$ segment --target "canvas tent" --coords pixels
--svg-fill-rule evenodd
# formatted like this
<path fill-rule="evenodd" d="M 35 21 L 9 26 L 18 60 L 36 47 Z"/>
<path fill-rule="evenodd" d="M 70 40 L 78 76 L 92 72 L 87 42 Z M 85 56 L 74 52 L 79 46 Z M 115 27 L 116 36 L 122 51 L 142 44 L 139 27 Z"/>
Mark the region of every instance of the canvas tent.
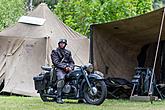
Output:
<path fill-rule="evenodd" d="M 37 75 L 41 70 L 40 68 L 42 65 L 49 64 L 51 65 L 50 52 L 51 54 L 52 49 L 57 47 L 57 43 L 60 38 L 65 38 L 68 40 L 68 44 L 67 48 L 71 50 L 73 58 L 75 62 L 75 63 L 79 65 L 88 63 L 88 48 L 89 42 L 87 38 L 75 32 L 59 20 L 49 9 L 46 4 L 42 3 L 38 7 L 28 14 L 28 16 L 46 19 L 43 25 L 36 25 L 24 23 L 17 23 L 13 26 L 8 28 L 1 32 L 0 33 L 0 82 L 4 79 L 5 83 L 4 82 L 4 87 L 1 92 L 6 92 L 24 95 L 32 96 L 36 96 L 37 94 L 34 88 L 34 86 L 33 77 Z"/>
<path fill-rule="evenodd" d="M 90 61 L 94 63 L 95 69 L 99 70 L 104 73 L 106 77 L 111 77 L 123 78 L 129 80 L 131 80 L 133 75 L 135 74 L 135 67 L 139 66 L 140 67 L 151 67 L 153 66 L 156 48 L 159 33 L 163 14 L 164 8 L 157 10 L 146 14 L 135 17 L 130 18 L 102 24 L 95 24 L 91 25 L 91 46 Z M 165 63 L 164 57 L 165 55 L 164 43 L 165 37 L 165 25 L 163 25 L 163 29 L 162 31 L 160 47 L 159 49 L 155 72 L 157 79 L 165 79 L 165 67 L 164 69 Z"/>

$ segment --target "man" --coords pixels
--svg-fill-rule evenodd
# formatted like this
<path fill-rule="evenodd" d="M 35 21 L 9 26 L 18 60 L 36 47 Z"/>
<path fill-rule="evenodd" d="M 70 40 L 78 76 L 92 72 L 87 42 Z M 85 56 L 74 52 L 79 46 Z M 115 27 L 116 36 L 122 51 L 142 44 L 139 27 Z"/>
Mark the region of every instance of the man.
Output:
<path fill-rule="evenodd" d="M 65 48 L 67 44 L 67 40 L 65 39 L 60 39 L 58 43 L 58 48 L 56 50 L 52 50 L 51 56 L 52 62 L 57 69 L 56 68 L 57 78 L 57 92 L 58 96 L 57 99 L 57 103 L 58 103 L 62 104 L 63 102 L 61 97 L 62 89 L 64 85 L 64 79 L 66 74 L 70 72 L 73 68 L 74 62 L 72 58 L 71 53 L 69 50 L 65 49 Z"/>

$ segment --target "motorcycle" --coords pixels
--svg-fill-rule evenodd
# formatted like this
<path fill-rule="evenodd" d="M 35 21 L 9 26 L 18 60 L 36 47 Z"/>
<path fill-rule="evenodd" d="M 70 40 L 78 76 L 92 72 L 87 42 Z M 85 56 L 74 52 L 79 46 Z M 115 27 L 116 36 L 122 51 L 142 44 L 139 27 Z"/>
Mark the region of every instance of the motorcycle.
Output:
<path fill-rule="evenodd" d="M 104 78 L 102 73 L 98 71 L 93 71 L 93 67 L 92 64 L 89 64 L 81 66 L 75 65 L 74 70 L 69 73 L 68 72 L 65 76 L 65 84 L 62 91 L 62 99 L 75 99 L 82 100 L 87 103 L 89 104 L 98 105 L 102 104 L 106 98 L 107 94 L 107 89 L 106 85 L 104 81 Z M 34 77 L 35 88 L 40 95 L 41 99 L 45 102 L 46 101 L 56 101 L 57 97 L 57 90 L 56 71 L 54 67 L 41 66 L 42 70 L 43 70 L 38 76 Z"/>

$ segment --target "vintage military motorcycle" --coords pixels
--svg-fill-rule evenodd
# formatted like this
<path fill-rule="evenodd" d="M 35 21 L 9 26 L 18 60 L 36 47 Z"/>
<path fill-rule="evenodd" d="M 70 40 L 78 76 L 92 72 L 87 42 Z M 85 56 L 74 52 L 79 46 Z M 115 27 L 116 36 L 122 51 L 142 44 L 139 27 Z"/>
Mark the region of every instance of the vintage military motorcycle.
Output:
<path fill-rule="evenodd" d="M 75 99 L 82 100 L 86 103 L 91 104 L 98 105 L 102 104 L 105 99 L 107 95 L 107 89 L 106 85 L 104 81 L 104 78 L 102 73 L 98 71 L 93 71 L 93 66 L 90 64 L 86 64 L 88 65 L 79 66 L 75 65 L 74 70 L 67 74 L 66 73 L 65 80 L 65 84 L 62 91 L 62 98 L 65 99 Z M 33 78 L 34 80 L 35 85 L 35 89 L 37 90 L 40 95 L 41 99 L 44 101 L 56 101 L 57 95 L 56 75 L 55 69 L 56 68 L 43 66 L 41 67 L 43 71 L 37 76 Z"/>

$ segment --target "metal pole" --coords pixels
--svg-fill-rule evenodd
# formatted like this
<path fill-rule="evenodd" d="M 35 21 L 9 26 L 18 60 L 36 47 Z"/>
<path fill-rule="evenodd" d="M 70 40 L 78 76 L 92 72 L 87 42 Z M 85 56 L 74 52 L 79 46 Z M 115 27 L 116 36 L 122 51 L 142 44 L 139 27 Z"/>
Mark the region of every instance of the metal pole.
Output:
<path fill-rule="evenodd" d="M 29 11 L 32 11 L 33 7 L 32 5 L 33 1 L 34 0 L 30 0 L 29 5 Z"/>
<path fill-rule="evenodd" d="M 89 58 L 89 63 L 93 64 L 94 63 L 93 52 L 93 27 L 94 26 L 90 25 L 90 48 L 89 52 L 90 50 L 89 55 L 90 53 Z"/>
<path fill-rule="evenodd" d="M 153 95 L 152 90 L 153 80 L 155 69 L 157 59 L 159 48 L 160 41 L 163 27 L 164 19 L 165 13 L 165 9 L 164 7 L 162 18 L 160 29 L 159 34 L 157 45 L 155 56 L 154 63 L 152 71 L 151 80 L 150 81 L 149 94 L 148 94 L 150 97 L 151 104 L 152 102 L 152 93 Z"/>

